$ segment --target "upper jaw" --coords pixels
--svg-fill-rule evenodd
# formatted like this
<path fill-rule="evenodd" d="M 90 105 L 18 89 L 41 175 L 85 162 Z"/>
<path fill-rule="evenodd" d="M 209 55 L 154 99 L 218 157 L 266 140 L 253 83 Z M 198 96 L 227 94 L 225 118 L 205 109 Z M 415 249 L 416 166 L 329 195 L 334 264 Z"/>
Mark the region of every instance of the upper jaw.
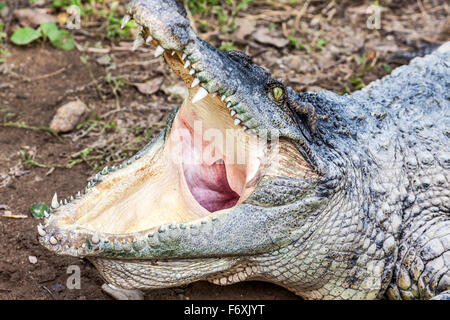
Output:
<path fill-rule="evenodd" d="M 186 13 L 183 7 L 175 0 L 168 0 L 164 1 L 156 0 L 133 0 L 128 4 L 127 11 L 128 15 L 124 19 L 124 23 L 131 18 L 135 20 L 137 24 L 147 28 L 149 32 L 145 38 L 146 42 L 149 35 L 160 43 L 163 48 L 170 50 L 182 51 L 188 43 L 196 38 L 194 31 L 190 28 L 189 21 L 186 17 Z"/>
<path fill-rule="evenodd" d="M 199 95 L 194 99 L 203 97 L 207 93 L 218 96 L 228 108 L 236 123 L 253 135 L 269 137 L 273 134 L 286 137 L 296 141 L 305 141 L 304 136 L 298 128 L 298 124 L 280 111 L 267 96 L 266 84 L 271 78 L 269 73 L 263 68 L 249 62 L 244 58 L 237 57 L 215 48 L 198 37 L 190 27 L 183 8 L 174 0 L 163 1 L 157 0 L 132 0 L 127 9 L 128 16 L 124 20 L 133 19 L 143 29 L 136 40 L 136 46 L 148 42 L 156 46 L 155 55 L 163 55 L 168 60 L 172 57 L 179 57 L 189 77 L 183 79 L 188 87 L 198 88 Z"/>

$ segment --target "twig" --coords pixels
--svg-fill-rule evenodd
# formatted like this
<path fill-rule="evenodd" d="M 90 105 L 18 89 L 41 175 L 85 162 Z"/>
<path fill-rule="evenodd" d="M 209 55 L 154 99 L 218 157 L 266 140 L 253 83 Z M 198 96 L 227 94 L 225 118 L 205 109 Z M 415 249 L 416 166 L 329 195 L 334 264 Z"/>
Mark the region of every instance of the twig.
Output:
<path fill-rule="evenodd" d="M 68 68 L 70 68 L 70 65 L 66 67 L 64 67 L 54 72 L 47 74 L 32 78 L 28 78 L 23 81 L 27 82 L 37 81 L 40 80 L 47 79 L 47 78 L 55 76 L 63 72 Z"/>
<path fill-rule="evenodd" d="M 50 295 L 51 296 L 53 300 L 57 300 L 56 299 L 52 292 L 45 286 L 41 286 L 41 288 L 45 289 Z"/>
<path fill-rule="evenodd" d="M 27 125 L 27 124 L 22 123 L 10 122 L 3 122 L 5 123 L 0 123 L 0 126 L 7 127 L 12 127 L 37 131 L 45 131 L 50 133 L 62 143 L 66 142 L 59 136 L 57 132 L 50 128 L 45 126 L 36 127 Z"/>
<path fill-rule="evenodd" d="M 111 110 L 107 112 L 100 117 L 101 119 L 105 119 L 112 114 L 125 110 L 127 109 L 125 108 L 119 108 L 121 109 L 117 109 Z"/>
<path fill-rule="evenodd" d="M 421 0 L 417 0 L 417 3 L 420 10 L 423 15 L 428 15 L 428 14 Z"/>
<path fill-rule="evenodd" d="M 195 33 L 198 33 L 198 31 L 196 27 L 195 23 L 193 19 L 192 14 L 189 8 L 188 0 L 183 0 L 183 4 L 187 14 L 187 17 L 190 23 L 191 28 L 193 29 Z"/>
<path fill-rule="evenodd" d="M 159 59 L 153 59 L 153 60 L 135 61 L 127 61 L 123 63 L 119 64 L 117 64 L 117 68 L 121 68 L 127 66 L 146 66 L 159 62 Z"/>
<path fill-rule="evenodd" d="M 57 75 L 65 71 L 69 66 L 68 67 L 64 67 L 54 72 L 39 76 L 31 78 L 25 77 L 27 76 L 20 75 L 12 71 L 9 71 L 9 74 L 15 77 L 20 79 L 21 80 L 12 83 L 6 84 L 5 85 L 13 85 L 19 82 L 30 82 L 37 81 L 49 78 Z"/>
<path fill-rule="evenodd" d="M 305 2 L 301 10 L 297 13 L 294 24 L 295 28 L 295 30 L 300 31 L 300 27 L 299 24 L 302 16 L 303 16 L 307 9 L 310 1 L 309 0 Z"/>
<path fill-rule="evenodd" d="M 20 219 L 24 219 L 28 218 L 28 216 L 20 214 L 2 214 L 4 215 L 0 215 L 5 218 Z"/>

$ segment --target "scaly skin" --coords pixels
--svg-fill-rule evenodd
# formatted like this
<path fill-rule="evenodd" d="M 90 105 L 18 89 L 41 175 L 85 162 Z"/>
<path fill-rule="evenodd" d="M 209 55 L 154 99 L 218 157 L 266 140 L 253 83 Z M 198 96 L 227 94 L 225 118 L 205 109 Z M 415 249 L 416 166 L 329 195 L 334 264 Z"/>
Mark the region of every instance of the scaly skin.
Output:
<path fill-rule="evenodd" d="M 203 279 L 222 285 L 248 280 L 261 280 L 276 283 L 307 299 L 411 299 L 448 298 L 450 287 L 450 150 L 449 146 L 450 64 L 450 42 L 433 54 L 413 60 L 410 65 L 400 67 L 384 78 L 351 95 L 340 96 L 327 91 L 316 93 L 297 93 L 271 78 L 266 70 L 252 63 L 250 58 L 242 54 L 220 52 L 198 38 L 190 28 L 183 9 L 173 0 L 133 0 L 129 6 L 129 13 L 144 30 L 168 52 L 172 50 L 186 54 L 201 84 L 208 92 L 226 96 L 245 130 L 257 136 L 265 129 L 275 131 L 282 138 L 291 142 L 303 160 L 302 167 L 309 174 L 302 177 L 286 174 L 264 175 L 251 195 L 242 203 L 223 214 L 209 216 L 193 222 L 166 225 L 145 231 L 122 235 L 107 234 L 61 222 L 78 203 L 98 192 L 109 178 L 159 152 L 170 131 L 176 110 L 164 131 L 126 164 L 100 174 L 89 184 L 85 194 L 63 206 L 53 204 L 54 212 L 39 232 L 40 242 L 55 253 L 89 258 L 110 284 L 125 289 L 146 289 L 177 286 Z M 279 104 L 267 96 L 267 87 L 275 85 L 284 88 L 285 99 Z"/>

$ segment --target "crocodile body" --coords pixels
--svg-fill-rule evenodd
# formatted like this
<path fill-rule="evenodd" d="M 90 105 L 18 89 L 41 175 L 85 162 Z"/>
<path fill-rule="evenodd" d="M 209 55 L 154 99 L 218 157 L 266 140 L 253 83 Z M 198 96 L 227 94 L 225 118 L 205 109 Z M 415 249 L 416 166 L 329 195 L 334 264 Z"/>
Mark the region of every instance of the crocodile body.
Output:
<path fill-rule="evenodd" d="M 165 131 L 125 164 L 100 172 L 86 189 L 66 205 L 53 201 L 51 214 L 45 225 L 38 227 L 40 242 L 55 253 L 89 258 L 113 287 L 128 289 L 147 289 L 176 286 L 205 279 L 221 286 L 247 280 L 261 280 L 276 283 L 307 299 L 444 299 L 449 297 L 450 279 L 450 43 L 443 45 L 435 52 L 396 69 L 389 75 L 350 95 L 341 96 L 328 91 L 316 93 L 297 93 L 271 77 L 266 70 L 256 65 L 245 54 L 221 52 L 198 38 L 189 27 L 183 8 L 174 1 L 134 0 L 129 6 L 129 13 L 144 30 L 137 42 L 156 42 L 169 65 L 186 81 L 200 87 L 191 102 L 195 106 L 204 89 L 212 106 L 224 100 L 241 131 L 260 138 L 264 129 L 277 132 L 289 166 L 272 169 L 269 160 L 249 194 L 235 205 L 196 220 L 172 223 L 119 233 L 112 229 L 98 230 L 92 216 L 87 224 L 78 217 L 87 205 L 94 212 L 100 202 L 116 194 L 107 190 L 118 188 L 121 176 L 144 170 L 146 161 L 153 161 L 176 127 L 185 107 L 175 110 Z M 191 66 L 198 83 L 188 77 L 171 59 L 179 55 L 187 71 Z M 115 207 L 113 202 L 102 207 Z"/>

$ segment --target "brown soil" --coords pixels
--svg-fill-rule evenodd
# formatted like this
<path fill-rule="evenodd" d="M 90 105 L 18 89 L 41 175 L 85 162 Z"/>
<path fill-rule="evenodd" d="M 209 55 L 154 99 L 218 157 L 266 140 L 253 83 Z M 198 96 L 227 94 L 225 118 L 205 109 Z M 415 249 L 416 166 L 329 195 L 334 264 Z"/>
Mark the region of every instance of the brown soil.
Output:
<path fill-rule="evenodd" d="M 61 198 L 65 198 L 84 188 L 89 177 L 103 166 L 118 162 L 131 155 L 157 133 L 167 116 L 177 103 L 177 98 L 167 96 L 160 90 L 150 96 L 142 95 L 132 86 L 123 86 L 115 93 L 103 77 L 110 72 L 116 78 L 120 77 L 130 82 L 142 82 L 163 74 L 165 86 L 179 82 L 162 63 L 160 59 L 153 59 L 153 48 L 147 47 L 135 53 L 117 49 L 110 43 L 108 47 L 115 69 L 95 61 L 106 54 L 87 52 L 57 50 L 46 43 L 38 43 L 22 48 L 7 46 L 10 56 L 5 64 L 0 64 L 0 120 L 25 124 L 36 127 L 48 126 L 58 107 L 78 98 L 88 105 L 90 112 L 85 119 L 98 119 L 119 125 L 122 130 L 106 129 L 102 132 L 98 128 L 86 133 L 86 126 L 63 136 L 63 143 L 46 131 L 0 126 L 0 299 L 111 299 L 99 289 L 104 282 L 94 267 L 87 260 L 56 256 L 40 246 L 37 240 L 36 226 L 40 221 L 30 216 L 30 206 L 37 201 L 49 203 L 56 190 Z M 364 28 L 364 19 L 353 18 L 357 15 L 348 10 L 350 5 L 339 9 L 330 21 L 313 22 L 313 15 L 327 6 L 319 0 L 303 19 L 305 24 L 315 30 L 315 37 L 326 37 L 332 41 L 321 50 L 314 50 L 308 54 L 290 47 L 280 49 L 250 41 L 246 44 L 237 41 L 239 49 L 247 51 L 257 63 L 265 65 L 297 90 L 315 90 L 322 88 L 339 91 L 345 86 L 355 89 L 349 79 L 359 67 L 353 56 L 374 52 L 377 60 L 373 68 L 360 76 L 365 84 L 386 74 L 382 64 L 390 53 L 411 48 L 411 43 L 422 43 L 424 39 L 441 43 L 449 34 L 443 22 L 448 13 L 433 9 L 446 1 L 422 1 L 428 16 L 420 20 L 416 18 L 424 13 L 414 0 L 409 6 L 389 7 L 385 17 L 385 30 L 375 32 Z M 294 294 L 276 285 L 260 282 L 247 282 L 221 288 L 206 282 L 198 282 L 182 288 L 155 290 L 146 294 L 146 299 L 298 299 Z M 77 265 L 81 268 L 82 282 L 80 291 L 65 288 L 68 265 Z M 71 168 L 50 168 L 56 164 L 63 165 L 76 158 L 75 154 L 87 148 L 95 149 L 92 153 L 97 159 L 83 161 Z M 268 11 L 263 5 L 255 5 L 244 14 L 257 15 Z M 47 167 L 26 164 L 19 150 L 25 151 L 36 162 Z M 81 36 L 76 39 L 85 46 L 93 46 L 98 39 Z M 407 29 L 387 31 L 395 17 Z M 217 47 L 221 40 L 210 33 L 204 35 Z M 27 217 L 15 219 L 1 216 L 6 211 Z M 258 27 L 265 27 L 272 21 L 263 16 L 258 22 Z M 298 37 L 305 43 L 311 43 L 309 36 L 301 33 Z M 89 57 L 89 68 L 81 61 L 80 57 Z M 29 255 L 37 258 L 37 264 L 29 263 Z M 368 4 L 360 1 L 359 12 Z M 151 134 L 145 135 L 145 128 L 153 128 Z M 282 20 L 272 17 L 274 22 L 282 24 Z M 231 34 L 225 41 L 235 40 Z M 79 139 L 80 132 L 87 134 Z"/>

